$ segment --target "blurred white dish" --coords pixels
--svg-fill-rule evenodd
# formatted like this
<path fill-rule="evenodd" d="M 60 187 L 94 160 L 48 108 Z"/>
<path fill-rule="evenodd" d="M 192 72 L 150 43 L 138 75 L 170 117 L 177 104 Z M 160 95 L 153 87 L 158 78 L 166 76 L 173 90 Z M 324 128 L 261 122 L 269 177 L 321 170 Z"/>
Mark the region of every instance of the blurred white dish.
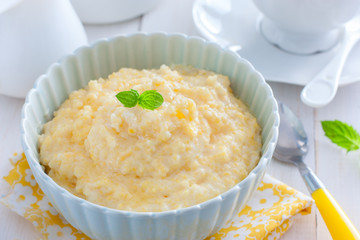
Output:
<path fill-rule="evenodd" d="M 268 81 L 280 82 L 300 85 L 304 85 L 308 82 L 322 69 L 323 69 L 336 53 L 337 47 L 327 52 L 306 56 L 290 54 L 283 51 L 266 41 L 258 30 L 258 25 L 261 14 L 251 0 L 236 1 L 228 0 L 221 1 L 217 6 L 217 1 L 211 0 L 198 0 L 194 3 L 193 12 L 193 16 L 195 24 L 201 34 L 208 39 L 215 41 L 234 50 L 242 56 L 252 62 L 255 67 L 261 72 Z M 360 56 L 360 45 L 356 45 L 352 51 L 344 68 L 339 84 L 342 85 L 352 83 L 360 80 L 360 69 L 358 66 L 359 61 L 356 56 Z"/>
<path fill-rule="evenodd" d="M 158 4 L 159 0 L 100 0 L 71 0 L 72 3 L 81 20 L 85 23 L 96 24 L 101 24 L 117 22 L 122 21 L 136 17 L 142 14 L 151 10 Z"/>
<path fill-rule="evenodd" d="M 69 0 L 55 0 L 51 1 L 43 0 L 11 0 L 0 3 L 0 64 L 1 68 L 0 73 L 0 93 L 3 94 L 16 97 L 25 97 L 37 78 L 55 61 L 65 54 L 69 54 L 79 46 L 87 44 L 87 39 L 85 31 L 80 21 L 70 3 Z"/>

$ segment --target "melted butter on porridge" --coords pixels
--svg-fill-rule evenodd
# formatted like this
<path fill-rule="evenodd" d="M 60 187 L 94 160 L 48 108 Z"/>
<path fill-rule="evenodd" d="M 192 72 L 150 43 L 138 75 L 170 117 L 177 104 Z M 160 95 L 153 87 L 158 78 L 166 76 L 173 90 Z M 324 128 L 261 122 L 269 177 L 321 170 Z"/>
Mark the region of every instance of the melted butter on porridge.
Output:
<path fill-rule="evenodd" d="M 54 118 L 45 125 L 39 141 L 41 163 L 46 166 L 49 175 L 54 181 L 74 194 L 91 202 L 111 208 L 133 211 L 163 211 L 191 206 L 210 199 L 226 191 L 245 178 L 258 162 L 261 149 L 261 130 L 255 118 L 244 104 L 232 94 L 228 77 L 188 66 L 176 66 L 170 67 L 163 65 L 159 69 L 143 70 L 124 68 L 104 79 L 90 81 L 86 88 L 71 93 L 69 97 L 55 113 Z M 119 92 L 134 89 L 141 93 L 151 89 L 157 90 L 164 98 L 162 106 L 152 111 L 140 107 L 126 108 L 114 96 Z"/>

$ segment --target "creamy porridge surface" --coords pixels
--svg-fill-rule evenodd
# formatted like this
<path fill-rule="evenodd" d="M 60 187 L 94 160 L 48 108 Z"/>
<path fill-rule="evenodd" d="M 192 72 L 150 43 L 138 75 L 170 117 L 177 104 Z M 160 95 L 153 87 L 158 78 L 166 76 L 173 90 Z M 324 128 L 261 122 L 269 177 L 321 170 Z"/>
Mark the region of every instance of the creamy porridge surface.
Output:
<path fill-rule="evenodd" d="M 44 125 L 43 134 L 39 137 L 40 159 L 49 175 L 61 186 L 78 196 L 94 203 L 112 208 L 133 211 L 163 211 L 191 206 L 212 198 L 226 191 L 245 178 L 258 162 L 261 148 L 261 130 L 256 120 L 245 105 L 232 94 L 228 77 L 188 66 L 176 66 L 170 67 L 163 65 L 159 69 L 143 70 L 124 68 L 104 79 L 90 81 L 86 88 L 73 92 L 54 115 L 53 119 Z M 138 106 L 131 108 L 124 107 L 114 96 L 119 92 L 134 89 L 141 93 L 147 90 L 157 90 L 164 98 L 163 105 L 153 111 L 144 109 Z"/>

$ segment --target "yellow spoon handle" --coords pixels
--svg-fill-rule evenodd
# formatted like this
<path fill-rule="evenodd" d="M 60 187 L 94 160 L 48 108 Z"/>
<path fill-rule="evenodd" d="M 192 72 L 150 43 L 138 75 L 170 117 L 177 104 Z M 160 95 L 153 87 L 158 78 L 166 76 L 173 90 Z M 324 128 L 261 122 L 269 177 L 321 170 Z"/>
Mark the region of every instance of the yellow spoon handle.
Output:
<path fill-rule="evenodd" d="M 301 159 L 296 162 L 296 166 L 297 166 L 312 196 L 315 201 L 316 205 L 320 212 L 324 220 L 331 235 L 334 240 L 360 240 L 360 235 L 359 233 L 336 201 L 332 196 L 326 189 L 323 184 L 320 180 L 310 168 Z"/>
<path fill-rule="evenodd" d="M 312 198 L 314 199 L 317 206 L 328 228 L 331 235 L 334 240 L 360 240 L 360 235 L 349 219 L 341 208 L 336 201 L 329 192 L 329 191 L 324 188 L 319 188 L 312 193 Z"/>

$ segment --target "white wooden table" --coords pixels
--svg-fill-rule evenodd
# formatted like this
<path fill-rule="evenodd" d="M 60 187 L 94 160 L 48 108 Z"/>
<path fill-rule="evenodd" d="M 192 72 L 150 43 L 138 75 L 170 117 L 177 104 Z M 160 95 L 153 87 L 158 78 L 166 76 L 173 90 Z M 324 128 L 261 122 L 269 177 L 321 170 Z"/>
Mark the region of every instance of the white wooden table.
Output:
<path fill-rule="evenodd" d="M 288 84 L 274 83 L 270 82 L 276 98 L 290 106 L 302 120 L 310 139 L 310 151 L 307 157 L 306 161 L 322 180 L 343 208 L 356 227 L 360 230 L 360 151 L 348 153 L 332 144 L 324 135 L 320 121 L 337 119 L 353 125 L 355 129 L 360 130 L 360 82 L 341 87 L 333 102 L 328 106 L 318 109 L 314 109 L 306 106 L 301 102 L 299 97 L 302 87 Z M 172 32 L 180 32 L 190 35 L 199 35 L 193 23 L 191 12 L 193 0 L 184 0 L 180 2 L 175 0 L 162 0 L 160 5 L 152 11 L 140 17 L 125 22 L 106 25 L 85 25 L 90 43 L 98 39 L 115 35 L 140 31 L 147 32 L 161 31 Z M 16 151 L 21 151 L 19 125 L 21 108 L 24 100 L 0 95 L 0 177 L 4 176 L 10 169 L 8 158 Z M 13 240 L 17 239 L 24 240 L 41 239 L 41 235 L 34 229 L 30 223 L 4 207 L 0 204 L 0 240 Z M 332 239 L 319 213 L 314 209 L 311 214 L 298 219 L 292 228 L 283 236 L 283 240 L 321 240 Z M 268 172 L 275 177 L 289 185 L 307 194 L 307 189 L 296 169 L 292 166 L 272 161 Z M 6 188 L 1 185 L 0 192 Z"/>

